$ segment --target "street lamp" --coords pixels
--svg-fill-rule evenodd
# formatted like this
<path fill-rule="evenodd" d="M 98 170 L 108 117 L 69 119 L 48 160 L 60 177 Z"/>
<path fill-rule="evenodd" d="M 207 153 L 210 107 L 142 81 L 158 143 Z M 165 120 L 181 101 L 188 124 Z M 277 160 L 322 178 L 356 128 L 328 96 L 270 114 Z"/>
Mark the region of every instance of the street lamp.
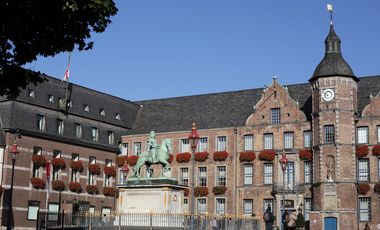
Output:
<path fill-rule="evenodd" d="M 287 166 L 288 160 L 285 153 L 283 153 L 281 159 L 278 161 L 280 162 L 283 173 L 283 181 L 282 198 L 282 208 L 281 217 L 283 217 L 285 212 L 285 173 Z M 281 225 L 282 229 L 284 229 L 284 225 L 282 223 Z"/>
<path fill-rule="evenodd" d="M 123 182 L 127 182 L 126 181 L 128 175 L 129 169 L 127 162 L 128 161 L 125 161 L 123 167 L 121 168 L 121 172 L 123 176 Z"/>
<path fill-rule="evenodd" d="M 7 218 L 7 230 L 11 230 L 12 228 L 12 199 L 13 191 L 14 173 L 14 169 L 17 156 L 17 155 L 19 152 L 17 147 L 16 138 L 20 136 L 18 129 L 14 135 L 14 142 L 11 148 L 10 152 L 12 155 L 12 166 L 11 181 L 9 197 L 8 215 Z"/>
<path fill-rule="evenodd" d="M 191 221 L 190 225 L 190 229 L 193 230 L 194 230 L 194 212 L 195 198 L 194 194 L 195 178 L 194 159 L 194 157 L 196 149 L 199 139 L 199 135 L 198 135 L 196 126 L 194 122 L 193 121 L 191 132 L 188 138 L 189 140 L 192 152 L 191 159 L 191 173 L 192 177 L 191 184 L 191 214 L 190 221 Z"/>

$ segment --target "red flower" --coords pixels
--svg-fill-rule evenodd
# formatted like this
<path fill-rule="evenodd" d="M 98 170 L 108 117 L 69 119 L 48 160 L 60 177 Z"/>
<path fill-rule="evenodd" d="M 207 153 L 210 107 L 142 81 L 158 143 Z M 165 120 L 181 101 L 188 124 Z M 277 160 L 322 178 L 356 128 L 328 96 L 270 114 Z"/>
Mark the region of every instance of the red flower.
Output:
<path fill-rule="evenodd" d="M 46 163 L 46 159 L 43 155 L 33 154 L 32 157 L 32 161 L 36 166 L 41 167 L 45 167 Z"/>
<path fill-rule="evenodd" d="M 103 193 L 105 196 L 114 197 L 115 195 L 115 189 L 112 187 L 103 187 Z"/>
<path fill-rule="evenodd" d="M 356 146 L 356 154 L 358 158 L 364 157 L 368 155 L 369 149 L 367 145 L 360 145 Z"/>
<path fill-rule="evenodd" d="M 172 163 L 173 159 L 174 159 L 173 154 L 170 154 L 168 159 L 168 163 Z"/>
<path fill-rule="evenodd" d="M 130 156 L 128 158 L 128 164 L 131 166 L 135 166 L 139 157 L 140 156 L 134 155 Z"/>
<path fill-rule="evenodd" d="M 370 189 L 370 185 L 367 183 L 361 183 L 357 185 L 357 190 L 360 196 L 361 195 L 366 195 L 367 193 Z"/>
<path fill-rule="evenodd" d="M 302 149 L 304 150 L 300 150 L 299 153 L 299 157 L 301 160 L 305 160 L 308 161 L 312 160 L 312 151 L 308 149 Z"/>
<path fill-rule="evenodd" d="M 239 156 L 239 160 L 242 162 L 250 162 L 254 160 L 256 156 L 254 152 L 252 151 L 249 151 L 245 152 L 241 152 Z"/>
<path fill-rule="evenodd" d="M 105 166 L 103 170 L 104 170 L 104 174 L 109 177 L 116 177 L 116 169 L 114 167 L 110 166 Z"/>
<path fill-rule="evenodd" d="M 227 189 L 227 187 L 225 186 L 215 186 L 213 189 L 214 196 L 215 195 L 221 195 L 225 193 Z"/>
<path fill-rule="evenodd" d="M 194 156 L 194 160 L 197 161 L 202 162 L 208 159 L 208 152 L 196 152 Z"/>
<path fill-rule="evenodd" d="M 90 194 L 94 195 L 99 194 L 99 190 L 97 186 L 95 185 L 87 185 L 86 188 L 87 193 Z"/>
<path fill-rule="evenodd" d="M 45 187 L 45 182 L 44 180 L 40 178 L 32 177 L 30 180 L 31 183 L 34 188 L 39 189 L 44 189 Z"/>
<path fill-rule="evenodd" d="M 274 150 L 265 150 L 261 151 L 259 155 L 259 159 L 265 161 L 272 161 L 276 158 L 275 157 L 276 154 Z"/>
<path fill-rule="evenodd" d="M 61 158 L 53 158 L 51 161 L 52 166 L 60 169 L 64 169 L 66 167 L 65 160 Z"/>
<path fill-rule="evenodd" d="M 81 184 L 78 182 L 70 182 L 69 185 L 69 190 L 73 192 L 80 193 L 82 191 Z"/>
<path fill-rule="evenodd" d="M 380 155 L 380 144 L 376 144 L 378 145 L 373 146 L 372 150 L 372 154 L 378 156 Z"/>
<path fill-rule="evenodd" d="M 184 196 L 186 196 L 186 198 L 189 194 L 189 189 L 185 188 L 184 191 Z"/>
<path fill-rule="evenodd" d="M 218 152 L 214 152 L 214 156 L 213 157 L 214 161 L 223 161 L 228 157 L 228 153 L 225 151 L 216 151 Z"/>
<path fill-rule="evenodd" d="M 118 167 L 122 167 L 125 163 L 126 161 L 128 164 L 128 156 L 124 155 L 122 156 L 117 156 L 116 159 L 116 163 Z"/>
<path fill-rule="evenodd" d="M 183 153 L 180 153 L 176 154 L 176 160 L 178 163 L 182 163 L 189 162 L 191 158 L 191 154 L 187 152 Z"/>
<path fill-rule="evenodd" d="M 207 196 L 208 194 L 208 187 L 202 186 L 198 187 L 195 187 L 194 192 L 194 196 L 197 197 Z"/>
<path fill-rule="evenodd" d="M 100 173 L 100 167 L 99 165 L 95 163 L 96 164 L 89 164 L 88 167 L 89 172 L 93 175 L 99 175 Z"/>
<path fill-rule="evenodd" d="M 76 161 L 72 160 L 70 163 L 70 167 L 71 167 L 73 171 L 77 171 L 81 172 L 83 169 L 83 165 L 82 161 Z"/>
<path fill-rule="evenodd" d="M 60 191 L 66 190 L 65 189 L 65 185 L 63 181 L 59 180 L 52 180 L 52 186 L 53 190 Z"/>

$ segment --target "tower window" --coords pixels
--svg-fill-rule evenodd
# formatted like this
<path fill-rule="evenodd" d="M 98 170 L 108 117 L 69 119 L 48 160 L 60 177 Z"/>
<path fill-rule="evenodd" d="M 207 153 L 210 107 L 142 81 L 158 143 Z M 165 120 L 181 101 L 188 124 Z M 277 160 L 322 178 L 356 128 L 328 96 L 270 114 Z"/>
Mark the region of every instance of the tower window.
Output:
<path fill-rule="evenodd" d="M 334 125 L 325 125 L 324 128 L 324 136 L 325 144 L 333 144 L 335 141 L 335 132 Z"/>
<path fill-rule="evenodd" d="M 359 218 L 361 222 L 366 222 L 371 221 L 371 202 L 370 198 L 366 197 L 359 197 Z"/>
<path fill-rule="evenodd" d="M 272 109 L 271 110 L 271 124 L 280 124 L 281 120 L 280 112 L 280 108 L 274 108 Z"/>

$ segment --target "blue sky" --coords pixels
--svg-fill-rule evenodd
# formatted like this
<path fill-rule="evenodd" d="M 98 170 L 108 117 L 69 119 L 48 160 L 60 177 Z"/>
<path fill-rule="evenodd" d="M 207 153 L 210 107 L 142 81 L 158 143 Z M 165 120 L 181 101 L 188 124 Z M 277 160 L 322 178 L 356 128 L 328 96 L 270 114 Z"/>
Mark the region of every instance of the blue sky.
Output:
<path fill-rule="evenodd" d="M 324 40 L 328 32 L 329 24 L 329 15 L 326 9 L 326 3 L 332 3 L 334 7 L 334 23 L 336 32 L 341 38 L 343 55 L 357 76 L 380 75 L 380 1 L 371 0 L 363 1 L 344 0 L 328 1 L 301 1 L 292 0 L 284 1 L 268 0 L 264 1 L 242 0 L 119 0 L 115 2 L 119 10 L 117 15 L 112 18 L 112 23 L 104 33 L 93 35 L 92 39 L 95 43 L 93 50 L 80 52 L 74 51 L 71 58 L 71 69 L 70 82 L 133 101 L 210 93 L 263 87 L 271 82 L 273 75 L 277 75 L 280 82 L 285 85 L 307 82 L 324 53 Z M 40 57 L 36 62 L 30 63 L 26 67 L 62 79 L 66 67 L 68 54 L 64 53 L 54 57 L 46 58 Z"/>

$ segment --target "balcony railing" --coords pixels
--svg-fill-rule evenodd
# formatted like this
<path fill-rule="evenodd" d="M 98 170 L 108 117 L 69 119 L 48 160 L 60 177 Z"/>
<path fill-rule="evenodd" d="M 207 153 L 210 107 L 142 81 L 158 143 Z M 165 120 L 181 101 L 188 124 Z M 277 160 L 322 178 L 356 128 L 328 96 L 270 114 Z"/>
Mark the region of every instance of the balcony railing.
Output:
<path fill-rule="evenodd" d="M 281 192 L 290 193 L 302 193 L 306 191 L 306 188 L 307 184 L 301 183 L 303 184 L 291 183 L 285 183 L 285 187 L 284 184 L 280 182 L 281 183 L 277 183 L 273 184 L 273 188 L 272 189 L 273 193 L 283 193 Z"/>

